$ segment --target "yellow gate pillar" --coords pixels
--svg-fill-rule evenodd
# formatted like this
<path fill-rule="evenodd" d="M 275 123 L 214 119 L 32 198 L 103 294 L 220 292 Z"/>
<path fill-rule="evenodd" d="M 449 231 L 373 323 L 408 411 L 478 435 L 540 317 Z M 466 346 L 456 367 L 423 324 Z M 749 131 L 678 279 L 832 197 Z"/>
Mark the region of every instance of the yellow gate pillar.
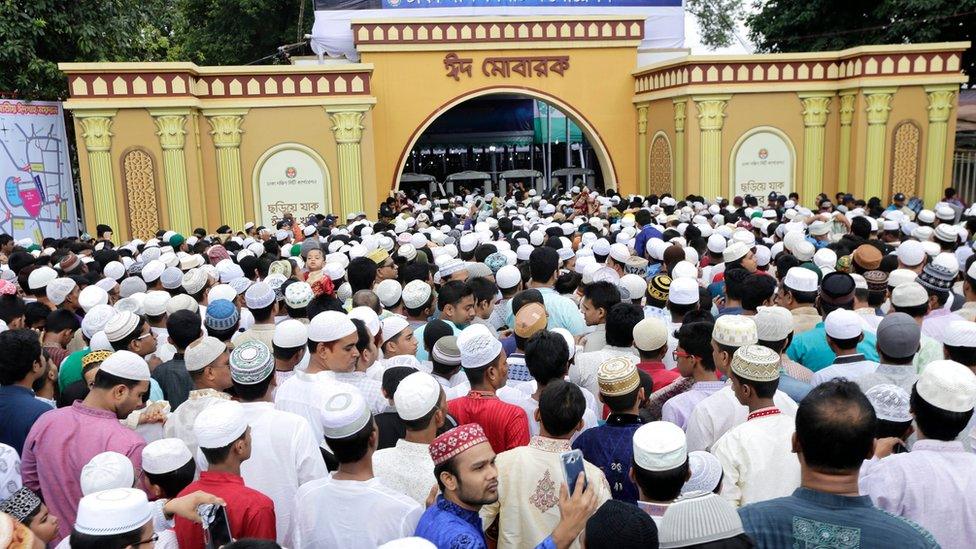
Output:
<path fill-rule="evenodd" d="M 243 230 L 244 221 L 243 182 L 241 170 L 240 147 L 243 132 L 241 125 L 248 111 L 244 109 L 213 109 L 203 111 L 211 127 L 211 133 L 217 156 L 217 170 L 221 223 L 229 225 L 234 231 Z"/>
<path fill-rule="evenodd" d="M 187 177 L 184 153 L 186 130 L 184 129 L 189 108 L 161 108 L 148 111 L 154 120 L 163 154 L 164 192 L 166 199 L 170 229 L 185 234 L 189 234 L 191 227 Z"/>
<path fill-rule="evenodd" d="M 115 235 L 122 236 L 119 220 L 111 158 L 111 126 L 117 110 L 78 110 L 73 114 L 81 126 L 88 159 L 90 178 L 94 202 L 95 220 L 89 220 L 91 230 L 95 224 L 105 224 L 111 226 Z"/>
<path fill-rule="evenodd" d="M 954 98 L 959 86 L 953 84 L 937 86 L 926 86 L 925 90 L 928 96 L 928 137 L 927 142 L 923 197 L 927 207 L 931 207 L 942 198 L 942 190 L 945 186 L 944 180 L 947 143 L 947 123 L 953 107 Z"/>
<path fill-rule="evenodd" d="M 891 108 L 891 102 L 897 88 L 872 88 L 864 90 L 868 125 L 866 146 L 864 198 L 878 197 L 884 201 L 885 193 L 883 187 L 886 132 L 886 126 Z"/>
<path fill-rule="evenodd" d="M 838 171 L 838 192 L 849 192 L 850 151 L 851 147 L 852 125 L 855 110 L 856 94 L 856 90 L 849 90 L 840 93 L 840 106 L 839 110 L 840 120 L 839 150 Z"/>
<path fill-rule="evenodd" d="M 693 96 L 697 107 L 700 132 L 700 194 L 710 200 L 721 195 L 721 162 L 722 150 L 721 143 L 726 107 L 731 95 Z"/>
<path fill-rule="evenodd" d="M 803 179 L 801 192 L 802 200 L 808 207 L 813 207 L 813 199 L 823 188 L 825 132 L 825 127 L 829 113 L 829 107 L 834 93 L 813 92 L 813 93 L 798 93 L 803 107 L 804 137 Z"/>
<path fill-rule="evenodd" d="M 649 194 L 648 149 L 647 151 L 647 118 L 648 106 L 642 105 L 637 108 L 638 114 L 638 144 L 639 154 L 638 156 L 640 193 L 644 195 Z"/>
<path fill-rule="evenodd" d="M 362 187 L 362 172 L 361 141 L 364 127 L 362 123 L 365 114 L 369 108 L 365 106 L 354 106 L 352 107 L 339 107 L 326 109 L 333 123 L 332 129 L 337 143 L 339 164 L 338 169 L 340 187 L 339 191 L 341 215 L 343 219 L 350 213 L 364 210 L 364 205 Z"/>
<path fill-rule="evenodd" d="M 685 134 L 686 108 L 687 103 L 685 99 L 677 99 L 673 101 L 674 109 L 675 138 L 674 151 L 674 195 L 681 200 L 685 195 L 684 175 L 685 173 L 685 153 L 684 149 L 685 143 Z"/>

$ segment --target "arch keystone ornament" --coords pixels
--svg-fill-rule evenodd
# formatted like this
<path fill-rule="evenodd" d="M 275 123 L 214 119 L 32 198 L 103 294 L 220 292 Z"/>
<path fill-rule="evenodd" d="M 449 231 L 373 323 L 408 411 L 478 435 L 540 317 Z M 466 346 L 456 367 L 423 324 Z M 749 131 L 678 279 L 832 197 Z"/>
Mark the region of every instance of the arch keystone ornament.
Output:
<path fill-rule="evenodd" d="M 211 126 L 211 134 L 216 151 L 221 220 L 236 230 L 242 229 L 244 224 L 243 183 L 241 171 L 240 147 L 243 131 L 241 127 L 248 109 L 213 109 L 202 111 Z"/>
<path fill-rule="evenodd" d="M 813 207 L 813 198 L 820 192 L 823 187 L 825 128 L 829 113 L 829 109 L 834 93 L 798 93 L 803 107 L 804 135 L 804 149 L 802 195 L 808 207 Z"/>
<path fill-rule="evenodd" d="M 116 201 L 116 196 L 110 148 L 112 139 L 111 125 L 117 110 L 77 110 L 74 114 L 81 127 L 86 151 L 88 156 L 89 172 L 94 202 L 95 223 L 110 225 L 116 232 L 121 232 L 118 214 L 119 206 Z"/>
<path fill-rule="evenodd" d="M 172 229 L 187 235 L 191 229 L 188 187 L 184 150 L 186 137 L 185 123 L 190 111 L 186 108 L 172 108 L 170 109 L 153 109 L 149 111 L 154 120 L 163 154 L 164 191 L 168 208 L 169 225 Z"/>
<path fill-rule="evenodd" d="M 883 191 L 885 146 L 886 138 L 886 128 L 893 98 L 897 88 L 869 88 L 864 90 L 868 127 L 866 149 L 864 198 L 879 197 L 884 201 Z"/>
<path fill-rule="evenodd" d="M 713 197 L 721 195 L 721 150 L 722 130 L 726 116 L 725 109 L 732 95 L 715 95 L 711 96 L 697 96 L 692 98 L 697 105 L 700 131 L 700 193 L 705 196 Z"/>
<path fill-rule="evenodd" d="M 345 216 L 351 213 L 365 210 L 364 206 L 362 186 L 362 164 L 361 143 L 364 127 L 362 123 L 369 106 L 353 106 L 345 107 L 325 108 L 333 123 L 332 129 L 337 143 L 339 164 L 338 168 L 340 204 L 341 215 Z"/>
<path fill-rule="evenodd" d="M 945 183 L 944 179 L 946 162 L 946 151 L 948 140 L 948 123 L 954 104 L 958 86 L 954 85 L 944 85 L 940 86 L 925 86 L 928 99 L 928 134 L 925 169 L 923 182 L 925 190 L 924 197 L 926 203 L 935 203 L 940 199 Z"/>

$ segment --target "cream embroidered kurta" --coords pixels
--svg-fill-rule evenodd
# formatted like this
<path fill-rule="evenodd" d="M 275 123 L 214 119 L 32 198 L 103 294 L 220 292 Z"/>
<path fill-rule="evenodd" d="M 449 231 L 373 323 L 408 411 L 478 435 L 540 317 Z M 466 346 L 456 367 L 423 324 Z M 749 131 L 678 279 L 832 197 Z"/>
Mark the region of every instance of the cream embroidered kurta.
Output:
<path fill-rule="evenodd" d="M 722 436 L 713 446 L 711 451 L 722 464 L 724 475 L 721 485 L 721 495 L 740 507 L 749 504 L 790 495 L 800 484 L 800 466 L 796 455 L 791 452 L 791 440 L 795 427 L 793 417 L 780 413 L 755 418 L 733 428 Z"/>
<path fill-rule="evenodd" d="M 194 422 L 199 413 L 208 407 L 231 398 L 228 394 L 212 389 L 201 389 L 190 392 L 187 400 L 168 416 L 164 426 L 165 437 L 174 437 L 182 439 L 187 445 L 192 454 L 196 455 L 197 445 L 197 440 L 193 430 Z"/>
<path fill-rule="evenodd" d="M 498 518 L 499 522 L 498 548 L 516 548 L 535 547 L 549 536 L 560 520 L 558 505 L 560 485 L 565 482 L 560 454 L 571 450 L 569 441 L 536 436 L 532 438 L 528 446 L 519 447 L 498 454 L 496 461 L 498 472 L 498 502 L 482 507 L 481 515 L 486 529 Z M 602 471 L 594 465 L 584 461 L 584 468 L 589 488 L 597 491 L 598 507 L 611 498 L 609 486 Z M 574 543 L 571 547 L 578 548 L 580 544 Z"/>
<path fill-rule="evenodd" d="M 434 464 L 429 452 L 429 445 L 400 439 L 394 447 L 377 450 L 373 455 L 372 459 L 374 476 L 379 479 L 384 485 L 413 499 L 424 506 L 431 489 L 437 483 L 434 474 Z"/>

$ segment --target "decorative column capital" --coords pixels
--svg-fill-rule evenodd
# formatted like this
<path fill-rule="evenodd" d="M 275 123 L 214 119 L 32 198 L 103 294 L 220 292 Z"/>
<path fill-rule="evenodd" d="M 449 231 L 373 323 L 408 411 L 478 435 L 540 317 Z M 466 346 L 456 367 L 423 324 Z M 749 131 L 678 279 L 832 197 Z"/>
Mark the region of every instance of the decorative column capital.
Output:
<path fill-rule="evenodd" d="M 90 152 L 103 151 L 109 151 L 111 146 L 111 139 L 113 135 L 110 130 L 117 110 L 92 110 L 88 111 L 76 111 L 74 115 L 79 121 L 82 128 L 82 136 L 85 140 L 86 150 Z"/>
<path fill-rule="evenodd" d="M 803 118 L 805 127 L 820 127 L 825 126 L 828 118 L 830 104 L 833 97 L 832 93 L 827 94 L 823 93 L 799 93 L 798 95 L 803 106 Z"/>
<path fill-rule="evenodd" d="M 176 150 L 184 148 L 186 131 L 184 128 L 189 109 L 182 108 L 180 109 L 167 109 L 149 110 L 150 115 L 153 116 L 161 146 L 163 150 Z"/>
<path fill-rule="evenodd" d="M 330 117 L 333 123 L 332 130 L 338 144 L 351 143 L 360 143 L 364 128 L 362 124 L 365 113 L 369 108 L 358 108 L 354 107 L 344 109 L 338 108 L 326 110 Z"/>
<path fill-rule="evenodd" d="M 855 105 L 857 94 L 857 90 L 851 90 L 840 93 L 840 106 L 839 108 L 840 122 L 842 126 L 849 126 L 852 124 L 855 111 Z"/>
<path fill-rule="evenodd" d="M 724 112 L 731 95 L 717 96 L 701 96 L 692 98 L 696 103 L 698 110 L 699 127 L 703 131 L 719 131 L 722 129 L 726 115 Z"/>
<path fill-rule="evenodd" d="M 951 113 L 955 96 L 958 90 L 958 85 L 929 86 L 925 86 L 925 90 L 928 96 L 928 110 L 930 122 L 947 122 Z"/>
<path fill-rule="evenodd" d="M 888 117 L 891 110 L 891 104 L 896 88 L 876 88 L 864 90 L 866 105 L 867 120 L 869 125 L 883 125 L 887 123 Z"/>
<path fill-rule="evenodd" d="M 673 101 L 674 107 L 675 129 L 676 132 L 684 132 L 687 115 L 686 110 L 687 103 L 685 99 L 678 99 Z"/>
<path fill-rule="evenodd" d="M 216 148 L 235 148 L 240 146 L 242 135 L 244 132 L 241 128 L 244 118 L 248 111 L 236 109 L 215 109 L 203 111 L 204 116 L 206 116 L 211 127 L 211 135 Z"/>
<path fill-rule="evenodd" d="M 647 118 L 648 108 L 645 104 L 637 107 L 638 117 L 638 133 L 642 135 L 647 133 Z"/>

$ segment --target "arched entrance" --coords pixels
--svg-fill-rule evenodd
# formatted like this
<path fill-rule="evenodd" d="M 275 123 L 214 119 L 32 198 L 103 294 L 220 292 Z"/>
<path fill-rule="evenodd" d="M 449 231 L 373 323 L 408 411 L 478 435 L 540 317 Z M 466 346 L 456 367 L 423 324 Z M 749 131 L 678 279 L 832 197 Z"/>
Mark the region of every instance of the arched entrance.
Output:
<path fill-rule="evenodd" d="M 400 153 L 390 188 L 399 189 L 400 176 L 410 163 L 410 155 L 417 145 L 421 137 L 436 120 L 452 109 L 470 100 L 492 96 L 511 95 L 535 99 L 553 106 L 565 115 L 567 119 L 580 128 L 587 143 L 591 146 L 599 166 L 586 166 L 600 171 L 602 188 L 617 188 L 617 177 L 612 159 L 607 147 L 598 131 L 594 127 L 579 111 L 562 99 L 542 91 L 530 88 L 499 86 L 480 89 L 453 98 L 428 115 L 414 131 Z"/>

